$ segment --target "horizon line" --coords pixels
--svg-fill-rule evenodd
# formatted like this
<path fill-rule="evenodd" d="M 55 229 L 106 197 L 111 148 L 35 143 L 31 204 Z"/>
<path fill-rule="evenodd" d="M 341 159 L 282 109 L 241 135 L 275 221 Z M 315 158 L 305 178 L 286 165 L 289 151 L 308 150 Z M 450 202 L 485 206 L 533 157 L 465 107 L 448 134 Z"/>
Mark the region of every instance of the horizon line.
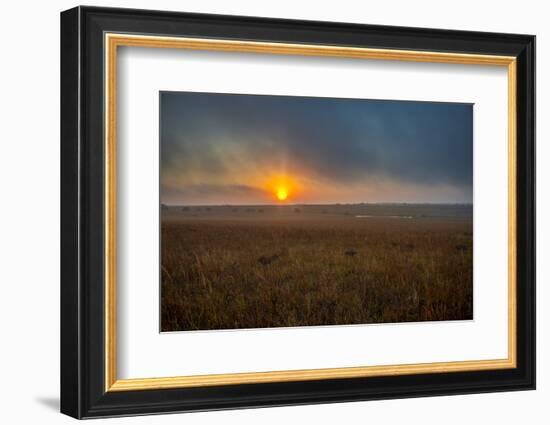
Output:
<path fill-rule="evenodd" d="M 464 206 L 473 206 L 473 202 L 362 202 L 344 203 L 342 202 L 334 203 L 264 203 L 266 204 L 258 203 L 240 204 L 240 203 L 208 204 L 170 204 L 162 202 L 161 201 L 160 206 L 173 207 L 221 207 L 225 206 L 230 207 L 236 207 L 240 206 L 244 207 L 249 206 L 324 206 L 375 205 L 441 205 Z"/>

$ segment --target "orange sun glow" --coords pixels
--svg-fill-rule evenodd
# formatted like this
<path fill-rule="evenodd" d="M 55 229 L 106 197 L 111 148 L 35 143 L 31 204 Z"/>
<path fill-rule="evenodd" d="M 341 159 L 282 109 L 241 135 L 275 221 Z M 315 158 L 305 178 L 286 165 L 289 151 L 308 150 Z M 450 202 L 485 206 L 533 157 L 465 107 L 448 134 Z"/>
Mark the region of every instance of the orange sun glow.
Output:
<path fill-rule="evenodd" d="M 283 201 L 287 199 L 288 195 L 288 190 L 284 187 L 280 187 L 278 188 L 277 189 L 276 196 L 278 200 Z"/>
<path fill-rule="evenodd" d="M 265 186 L 266 191 L 278 201 L 281 202 L 287 201 L 296 197 L 296 193 L 298 190 L 297 184 L 295 180 L 287 175 L 274 175 L 266 181 Z"/>

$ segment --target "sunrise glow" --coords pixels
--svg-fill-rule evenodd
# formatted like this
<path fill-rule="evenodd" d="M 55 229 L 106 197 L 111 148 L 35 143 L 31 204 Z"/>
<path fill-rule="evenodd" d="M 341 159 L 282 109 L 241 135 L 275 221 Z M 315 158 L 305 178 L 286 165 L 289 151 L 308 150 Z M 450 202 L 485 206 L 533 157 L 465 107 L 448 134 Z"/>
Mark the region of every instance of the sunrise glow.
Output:
<path fill-rule="evenodd" d="M 281 207 L 305 204 L 350 204 L 370 202 L 386 203 L 473 203 L 473 104 L 288 96 L 255 95 L 165 91 L 160 94 L 161 154 L 160 193 L 161 203 L 173 205 L 277 205 Z"/>
<path fill-rule="evenodd" d="M 303 192 L 298 189 L 298 185 L 296 179 L 291 177 L 285 173 L 271 175 L 264 184 L 265 189 L 271 199 L 275 199 L 279 202 L 291 201 L 296 201 L 297 194 Z"/>
<path fill-rule="evenodd" d="M 280 187 L 277 189 L 276 196 L 279 201 L 284 201 L 287 199 L 288 195 L 288 190 L 284 187 Z"/>

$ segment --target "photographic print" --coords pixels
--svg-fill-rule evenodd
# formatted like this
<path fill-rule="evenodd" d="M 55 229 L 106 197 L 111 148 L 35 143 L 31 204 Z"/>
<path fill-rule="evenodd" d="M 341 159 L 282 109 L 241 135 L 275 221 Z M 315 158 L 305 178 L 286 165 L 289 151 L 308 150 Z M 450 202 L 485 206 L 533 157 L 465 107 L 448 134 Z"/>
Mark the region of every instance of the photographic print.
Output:
<path fill-rule="evenodd" d="M 458 103 L 186 92 L 160 92 L 161 331 L 181 331 L 463 320 L 473 319 L 473 104 Z"/>
<path fill-rule="evenodd" d="M 61 195 L 60 412 L 78 419 L 480 393 L 536 389 L 535 39 L 533 35 L 373 25 L 80 6 L 61 12 L 60 76 Z"/>

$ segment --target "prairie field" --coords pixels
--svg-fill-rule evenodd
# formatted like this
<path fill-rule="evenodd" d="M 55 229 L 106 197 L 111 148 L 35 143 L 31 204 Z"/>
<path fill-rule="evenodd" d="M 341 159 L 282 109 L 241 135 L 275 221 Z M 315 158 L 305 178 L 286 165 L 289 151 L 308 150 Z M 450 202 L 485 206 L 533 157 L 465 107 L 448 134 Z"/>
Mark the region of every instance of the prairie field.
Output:
<path fill-rule="evenodd" d="M 473 319 L 472 205 L 343 204 L 337 205 L 180 206 L 161 206 L 161 331 L 175 331 L 305 326 Z"/>

